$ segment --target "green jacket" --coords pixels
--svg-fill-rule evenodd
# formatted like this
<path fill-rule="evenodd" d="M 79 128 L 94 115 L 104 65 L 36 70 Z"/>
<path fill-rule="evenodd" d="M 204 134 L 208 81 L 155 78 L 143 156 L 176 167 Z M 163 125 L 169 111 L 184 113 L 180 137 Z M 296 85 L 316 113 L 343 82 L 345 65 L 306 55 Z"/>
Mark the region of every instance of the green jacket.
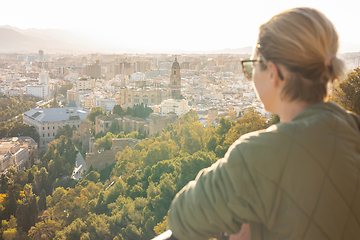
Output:
<path fill-rule="evenodd" d="M 280 123 L 263 130 L 244 135 L 231 146 L 225 156 L 210 167 L 199 172 L 195 180 L 188 183 L 176 196 L 172 202 L 168 220 L 168 225 L 177 239 L 207 239 L 221 232 L 234 233 L 239 231 L 242 223 L 250 223 L 252 240 L 264 239 L 268 240 L 297 239 L 315 240 L 328 239 L 360 239 L 360 131 L 360 119 L 333 103 L 319 103 L 306 108 L 289 123 Z"/>

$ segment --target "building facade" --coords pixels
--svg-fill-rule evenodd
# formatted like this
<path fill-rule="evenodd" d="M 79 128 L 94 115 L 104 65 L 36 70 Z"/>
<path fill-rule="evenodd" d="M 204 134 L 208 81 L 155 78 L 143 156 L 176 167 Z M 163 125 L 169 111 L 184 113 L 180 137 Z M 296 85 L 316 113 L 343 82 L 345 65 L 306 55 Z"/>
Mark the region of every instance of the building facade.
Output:
<path fill-rule="evenodd" d="M 27 85 L 26 88 L 26 95 L 31 95 L 37 97 L 44 98 L 48 96 L 49 94 L 49 87 L 48 85 L 40 84 L 38 85 Z"/>
<path fill-rule="evenodd" d="M 74 127 L 78 129 L 80 127 L 80 123 L 86 121 L 86 115 L 91 112 L 82 108 L 66 108 L 55 108 L 33 109 L 28 111 L 23 114 L 23 123 L 34 126 L 36 130 L 40 137 L 39 144 L 39 148 L 47 150 L 49 143 L 55 139 L 55 136 L 58 130 L 68 124 L 71 128 Z"/>
<path fill-rule="evenodd" d="M 24 169 L 25 165 L 29 160 L 29 150 L 27 146 L 22 144 L 18 141 L 18 138 L 12 138 L 10 139 L 1 139 L 0 142 L 0 172 L 1 172 L 5 171 L 8 167 L 13 166 L 19 171 Z"/>
<path fill-rule="evenodd" d="M 176 115 L 181 116 L 187 112 L 189 110 L 188 101 L 184 99 L 180 100 L 178 99 L 167 99 L 162 102 L 160 106 L 160 114 L 162 115 L 166 115 L 171 112 L 174 112 Z"/>
<path fill-rule="evenodd" d="M 93 89 L 95 86 L 95 79 L 90 79 L 86 78 L 82 77 L 84 78 L 79 78 L 76 82 L 76 89 L 79 91 L 89 90 L 93 90 Z"/>
<path fill-rule="evenodd" d="M 117 99 L 117 104 L 120 105 L 125 105 L 131 107 L 135 106 L 134 105 L 143 103 L 145 105 L 159 105 L 163 100 L 171 98 L 171 94 L 170 89 L 162 88 L 149 88 L 145 87 L 147 88 L 123 88 L 119 90 L 119 93 Z"/>
<path fill-rule="evenodd" d="M 70 89 L 68 90 L 67 91 L 67 102 L 72 102 L 70 101 L 76 102 L 76 94 L 77 94 L 75 89 Z"/>
<path fill-rule="evenodd" d="M 117 102 L 116 99 L 105 99 L 99 98 L 95 100 L 96 102 L 96 106 L 99 106 L 103 108 L 106 112 L 112 112 L 113 109 L 116 104 L 117 106 Z"/>
<path fill-rule="evenodd" d="M 99 61 L 96 61 L 96 63 L 85 66 L 82 69 L 82 75 L 89 76 L 87 77 L 93 78 L 97 78 L 101 77 L 101 64 L 100 66 Z"/>

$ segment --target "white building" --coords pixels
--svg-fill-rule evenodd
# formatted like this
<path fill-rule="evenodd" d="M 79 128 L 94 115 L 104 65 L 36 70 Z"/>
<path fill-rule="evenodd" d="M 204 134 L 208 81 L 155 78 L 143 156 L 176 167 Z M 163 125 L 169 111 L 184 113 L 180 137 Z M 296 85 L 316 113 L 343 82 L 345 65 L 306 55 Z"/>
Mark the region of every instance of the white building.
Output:
<path fill-rule="evenodd" d="M 26 88 L 26 95 L 34 95 L 32 96 L 43 98 L 49 95 L 49 86 L 47 85 L 42 84 L 38 85 L 27 85 Z"/>
<path fill-rule="evenodd" d="M 243 97 L 254 98 L 256 97 L 256 93 L 254 92 L 244 92 L 243 95 Z"/>
<path fill-rule="evenodd" d="M 39 50 L 38 55 L 38 61 L 40 62 L 44 62 L 44 54 L 43 50 Z"/>
<path fill-rule="evenodd" d="M 73 126 L 78 129 L 80 127 L 80 123 L 86 121 L 86 116 L 90 111 L 80 108 L 74 107 L 76 108 L 55 108 L 33 109 L 28 111 L 23 114 L 23 123 L 34 126 L 36 130 L 40 137 L 39 144 L 39 148 L 44 148 L 47 150 L 48 143 L 54 140 L 54 138 L 58 130 L 66 125 Z"/>
<path fill-rule="evenodd" d="M 173 112 L 180 116 L 184 114 L 189 110 L 188 101 L 184 99 L 180 100 L 170 99 L 169 99 L 162 101 L 162 102 L 160 106 L 160 114 L 162 115 L 166 115 L 170 112 Z"/>
<path fill-rule="evenodd" d="M 36 58 L 34 55 L 29 55 L 28 58 L 28 62 L 32 62 L 30 63 L 35 62 Z"/>
<path fill-rule="evenodd" d="M 130 75 L 130 80 L 133 81 L 141 81 L 145 79 L 146 74 L 141 72 L 136 72 Z"/>
<path fill-rule="evenodd" d="M 112 111 L 115 105 L 117 105 L 117 103 L 116 99 L 103 99 L 99 98 L 101 99 L 96 99 L 96 106 L 100 106 L 101 107 L 107 112 Z"/>
<path fill-rule="evenodd" d="M 48 85 L 49 80 L 49 76 L 48 73 L 47 73 L 43 71 L 40 73 L 39 74 L 39 85 L 41 84 Z"/>

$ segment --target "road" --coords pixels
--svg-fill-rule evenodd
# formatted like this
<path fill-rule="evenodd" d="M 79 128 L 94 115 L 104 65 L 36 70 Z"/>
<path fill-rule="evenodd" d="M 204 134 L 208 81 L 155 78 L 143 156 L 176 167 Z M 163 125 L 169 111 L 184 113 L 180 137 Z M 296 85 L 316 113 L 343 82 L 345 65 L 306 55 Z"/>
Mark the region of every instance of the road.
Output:
<path fill-rule="evenodd" d="M 82 178 L 81 174 L 82 170 L 85 170 L 86 168 L 86 163 L 84 159 L 80 153 L 80 152 L 77 155 L 75 166 L 72 176 L 73 179 L 78 180 Z M 77 148 L 75 149 L 78 151 L 79 151 Z"/>

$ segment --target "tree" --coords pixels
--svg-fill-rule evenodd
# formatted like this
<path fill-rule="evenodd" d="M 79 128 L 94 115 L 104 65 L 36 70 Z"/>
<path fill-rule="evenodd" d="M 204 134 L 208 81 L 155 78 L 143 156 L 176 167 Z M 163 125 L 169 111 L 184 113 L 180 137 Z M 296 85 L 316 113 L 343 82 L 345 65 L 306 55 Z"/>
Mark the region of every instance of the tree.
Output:
<path fill-rule="evenodd" d="M 52 101 L 50 103 L 50 108 L 59 108 L 60 107 L 58 102 L 57 101 L 57 92 L 55 91 L 54 97 Z"/>
<path fill-rule="evenodd" d="M 333 96 L 330 97 L 330 100 L 335 101 L 346 109 L 360 115 L 360 67 L 359 67 L 355 69 L 350 73 L 349 74 L 346 79 L 338 83 L 333 92 Z"/>
<path fill-rule="evenodd" d="M 95 117 L 99 115 L 103 115 L 106 116 L 106 112 L 105 111 L 102 107 L 98 106 L 100 107 L 95 107 L 91 109 L 91 112 L 87 115 L 86 119 L 93 122 L 95 125 Z"/>
<path fill-rule="evenodd" d="M 69 82 L 70 83 L 64 84 L 60 87 L 58 92 L 60 93 L 58 94 L 61 94 L 65 96 L 67 95 L 67 90 L 69 90 L 73 88 L 73 83 Z"/>
<path fill-rule="evenodd" d="M 38 203 L 38 207 L 40 211 L 43 211 L 47 209 L 46 196 L 45 190 L 43 188 L 40 194 L 39 202 Z"/>
<path fill-rule="evenodd" d="M 26 124 L 20 123 L 16 123 L 18 124 L 13 125 L 9 131 L 7 135 L 7 137 L 14 137 L 25 136 L 29 136 L 34 139 L 38 144 L 39 140 L 39 135 L 36 131 L 35 127 L 34 126 L 30 126 Z"/>
<path fill-rule="evenodd" d="M 55 139 L 57 139 L 61 136 L 63 135 L 69 138 L 72 138 L 73 134 L 73 130 L 76 130 L 76 127 L 75 126 L 71 127 L 67 124 L 63 127 L 60 127 L 57 132 L 55 136 Z"/>
<path fill-rule="evenodd" d="M 95 171 L 92 171 L 88 173 L 85 178 L 87 180 L 95 182 L 95 183 L 99 181 L 100 177 L 100 174 L 99 173 Z"/>
<path fill-rule="evenodd" d="M 36 225 L 31 227 L 28 234 L 29 239 L 33 240 L 48 239 L 52 239 L 53 235 L 59 230 L 61 229 L 61 224 L 53 220 L 49 219 L 44 219 L 46 220 L 36 223 Z"/>
<path fill-rule="evenodd" d="M 272 125 L 280 122 L 280 119 L 278 115 L 277 114 L 273 114 L 269 120 L 267 125 L 270 126 Z"/>
<path fill-rule="evenodd" d="M 24 200 L 18 207 L 16 211 L 16 216 L 18 225 L 18 229 L 24 232 L 28 232 L 28 231 L 31 227 L 31 226 L 35 225 L 38 214 L 38 208 L 37 204 L 36 197 L 34 194 L 27 199 Z"/>
<path fill-rule="evenodd" d="M 113 114 L 116 114 L 120 116 L 124 116 L 125 112 L 123 108 L 122 109 L 121 105 L 115 105 L 113 109 Z"/>

